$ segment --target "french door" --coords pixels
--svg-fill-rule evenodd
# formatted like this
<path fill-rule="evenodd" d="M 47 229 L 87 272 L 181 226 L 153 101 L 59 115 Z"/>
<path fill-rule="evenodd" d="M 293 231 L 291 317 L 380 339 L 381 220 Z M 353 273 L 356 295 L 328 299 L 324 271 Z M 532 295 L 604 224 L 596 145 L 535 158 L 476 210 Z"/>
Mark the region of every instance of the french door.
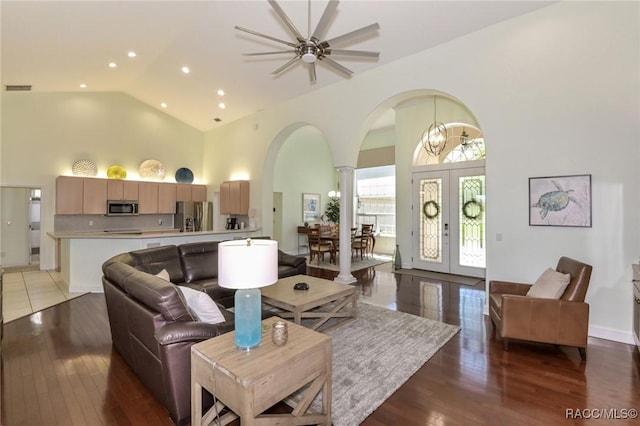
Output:
<path fill-rule="evenodd" d="M 413 228 L 412 232 L 413 248 L 413 268 L 477 277 L 484 277 L 486 261 L 485 202 L 485 184 L 484 167 L 474 167 L 413 173 Z"/>

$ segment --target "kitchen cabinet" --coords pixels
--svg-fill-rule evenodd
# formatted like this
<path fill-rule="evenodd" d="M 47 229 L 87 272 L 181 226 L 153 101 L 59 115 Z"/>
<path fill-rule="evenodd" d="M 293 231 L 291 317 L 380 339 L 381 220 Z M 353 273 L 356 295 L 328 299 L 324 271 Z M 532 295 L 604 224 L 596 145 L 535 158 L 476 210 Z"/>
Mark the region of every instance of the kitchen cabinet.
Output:
<path fill-rule="evenodd" d="M 65 176 L 59 176 L 56 180 L 56 214 L 106 214 L 107 189 L 106 180 L 102 179 Z"/>
<path fill-rule="evenodd" d="M 192 201 L 196 201 L 201 202 L 207 201 L 206 186 L 207 185 L 192 185 Z"/>
<path fill-rule="evenodd" d="M 132 201 L 139 201 L 139 214 L 175 214 L 176 206 L 176 201 L 206 201 L 206 185 L 200 185 L 139 181 L 93 178 L 87 178 L 72 176 L 59 176 L 56 180 L 56 214 L 106 214 L 107 200 Z"/>
<path fill-rule="evenodd" d="M 176 200 L 177 188 L 176 184 L 168 183 L 158 183 L 158 214 L 176 214 Z"/>
<path fill-rule="evenodd" d="M 56 180 L 56 204 L 55 208 L 56 214 L 83 214 L 83 197 L 84 179 L 79 177 L 63 176 L 59 176 Z"/>
<path fill-rule="evenodd" d="M 170 183 L 144 182 L 139 182 L 138 188 L 139 196 L 139 214 L 174 214 L 176 206 L 176 184 Z"/>
<path fill-rule="evenodd" d="M 248 215 L 249 203 L 249 181 L 225 181 L 220 186 L 220 213 L 225 214 Z"/>
<path fill-rule="evenodd" d="M 198 185 L 178 183 L 176 186 L 176 201 L 206 201 L 206 185 Z"/>
<path fill-rule="evenodd" d="M 139 192 L 139 214 L 158 214 L 158 190 L 159 184 L 155 182 L 139 182 L 138 188 Z"/>
<path fill-rule="evenodd" d="M 138 200 L 139 195 L 138 191 L 139 183 L 136 181 L 127 181 L 123 180 L 107 179 L 107 199 L 110 200 L 135 201 Z"/>
<path fill-rule="evenodd" d="M 103 179 L 84 178 L 83 181 L 83 214 L 99 214 L 103 215 L 106 214 L 107 196 L 107 181 Z"/>

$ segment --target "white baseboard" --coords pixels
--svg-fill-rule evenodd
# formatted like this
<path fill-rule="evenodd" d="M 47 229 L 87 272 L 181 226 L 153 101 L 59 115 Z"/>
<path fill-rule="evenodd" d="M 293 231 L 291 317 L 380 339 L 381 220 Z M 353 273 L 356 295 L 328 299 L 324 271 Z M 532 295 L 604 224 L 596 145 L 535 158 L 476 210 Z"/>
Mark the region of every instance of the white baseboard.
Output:
<path fill-rule="evenodd" d="M 635 343 L 632 332 L 609 328 L 600 326 L 590 325 L 588 331 L 588 335 L 591 337 L 600 338 L 604 339 L 628 344 L 635 345 Z"/>
<path fill-rule="evenodd" d="M 86 292 L 93 293 L 104 293 L 104 290 L 101 284 L 98 286 L 83 286 L 80 288 L 74 288 L 70 287 L 69 290 L 70 293 L 88 293 Z"/>

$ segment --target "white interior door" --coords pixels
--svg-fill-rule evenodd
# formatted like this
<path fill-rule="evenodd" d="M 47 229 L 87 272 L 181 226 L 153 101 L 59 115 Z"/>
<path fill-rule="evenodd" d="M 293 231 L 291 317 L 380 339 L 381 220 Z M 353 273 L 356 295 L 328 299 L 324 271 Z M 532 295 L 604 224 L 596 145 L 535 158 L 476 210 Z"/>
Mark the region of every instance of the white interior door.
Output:
<path fill-rule="evenodd" d="M 413 173 L 413 266 L 417 269 L 479 277 L 485 277 L 486 255 L 485 207 L 485 184 L 484 167 L 476 167 Z"/>
<path fill-rule="evenodd" d="M 0 192 L 1 202 L 0 218 L 2 238 L 0 246 L 0 265 L 5 266 L 25 266 L 30 264 L 30 249 L 31 245 L 29 205 L 30 193 L 30 188 L 19 188 L 3 187 Z"/>

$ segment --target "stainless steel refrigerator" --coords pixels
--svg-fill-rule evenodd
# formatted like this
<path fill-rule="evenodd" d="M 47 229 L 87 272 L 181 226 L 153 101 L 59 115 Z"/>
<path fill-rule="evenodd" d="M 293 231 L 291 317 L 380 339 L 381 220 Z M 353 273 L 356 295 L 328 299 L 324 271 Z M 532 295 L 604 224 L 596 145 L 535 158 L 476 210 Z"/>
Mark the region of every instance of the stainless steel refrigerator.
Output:
<path fill-rule="evenodd" d="M 177 202 L 176 213 L 174 216 L 174 227 L 178 228 L 179 226 L 181 232 L 188 232 L 213 231 L 213 202 L 197 202 L 185 201 L 183 202 Z"/>

